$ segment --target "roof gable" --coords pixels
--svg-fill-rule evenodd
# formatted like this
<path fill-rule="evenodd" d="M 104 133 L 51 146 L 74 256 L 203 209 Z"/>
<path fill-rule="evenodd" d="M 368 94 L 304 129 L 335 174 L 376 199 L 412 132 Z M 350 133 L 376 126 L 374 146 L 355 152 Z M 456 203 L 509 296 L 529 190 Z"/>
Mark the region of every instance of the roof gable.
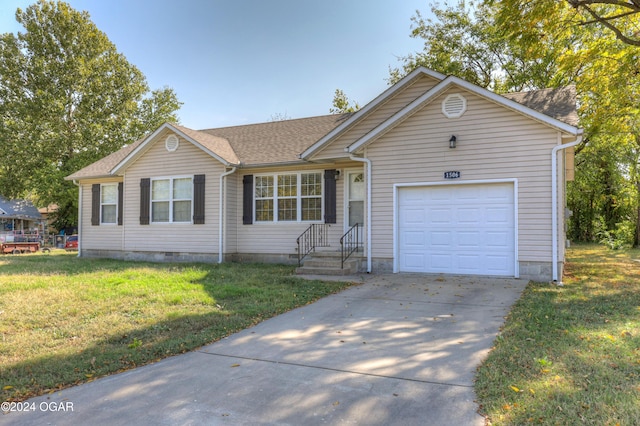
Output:
<path fill-rule="evenodd" d="M 170 131 L 177 134 L 226 166 L 235 166 L 239 165 L 240 161 L 227 140 L 210 134 L 193 130 L 177 125 L 165 123 L 149 136 L 145 138 L 108 172 L 111 175 L 116 175 L 120 173 L 148 150 L 153 143 L 157 141 L 157 137 L 166 130 Z"/>
<path fill-rule="evenodd" d="M 453 86 L 457 86 L 468 91 L 504 107 L 510 109 L 557 130 L 570 135 L 577 135 L 582 133 L 581 129 L 558 119 L 545 114 L 507 97 L 499 95 L 454 76 L 450 76 L 445 79 L 374 129 L 365 135 L 356 142 L 345 148 L 346 153 L 353 153 L 355 152 L 401 122 L 449 88 Z M 524 101 L 528 101 L 531 104 L 540 104 L 540 97 L 514 96 Z M 552 109 L 551 105 L 548 109 Z"/>

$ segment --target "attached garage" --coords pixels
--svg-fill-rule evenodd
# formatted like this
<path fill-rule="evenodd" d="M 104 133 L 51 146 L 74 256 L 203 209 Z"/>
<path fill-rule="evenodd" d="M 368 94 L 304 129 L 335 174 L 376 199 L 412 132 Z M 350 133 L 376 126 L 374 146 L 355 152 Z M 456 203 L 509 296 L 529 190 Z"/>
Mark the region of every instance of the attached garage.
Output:
<path fill-rule="evenodd" d="M 518 276 L 516 262 L 517 248 L 516 181 L 502 182 L 485 182 L 469 184 L 396 185 L 396 272 L 411 272 L 504 276 Z"/>

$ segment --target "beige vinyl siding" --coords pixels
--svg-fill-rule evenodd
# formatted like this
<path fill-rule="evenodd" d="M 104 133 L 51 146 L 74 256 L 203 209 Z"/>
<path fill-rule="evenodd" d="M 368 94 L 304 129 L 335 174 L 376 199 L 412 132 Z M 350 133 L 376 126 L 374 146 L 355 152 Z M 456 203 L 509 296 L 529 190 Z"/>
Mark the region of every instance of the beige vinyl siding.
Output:
<path fill-rule="evenodd" d="M 478 180 L 507 179 L 518 178 L 519 261 L 551 261 L 551 171 L 550 152 L 557 142 L 558 135 L 555 130 L 468 92 L 456 88 L 452 88 L 372 143 L 366 149 L 366 156 L 372 160 L 373 181 L 372 210 L 373 257 L 389 258 L 393 257 L 393 184 L 416 182 L 460 182 Z M 449 93 L 462 93 L 467 99 L 467 110 L 462 117 L 455 119 L 446 119 L 441 111 L 441 102 Z M 461 178 L 453 181 L 443 179 L 444 171 L 461 171 Z M 457 148 L 450 150 L 448 141 L 451 135 L 457 135 Z"/>
<path fill-rule="evenodd" d="M 436 85 L 439 81 L 429 76 L 423 75 L 414 82 L 405 87 L 382 104 L 377 106 L 372 112 L 353 127 L 348 130 L 335 141 L 313 156 L 313 160 L 342 158 L 348 156 L 343 149 L 348 146 L 367 133 Z"/>
<path fill-rule="evenodd" d="M 82 249 L 103 250 L 122 250 L 122 245 L 123 226 L 115 224 L 102 224 L 95 226 L 91 224 L 92 208 L 92 184 L 115 183 L 122 182 L 122 178 L 107 178 L 100 180 L 89 180 L 81 182 L 82 198 L 81 215 L 82 213 L 81 227 L 79 231 L 81 247 Z"/>
<path fill-rule="evenodd" d="M 218 253 L 219 189 L 219 176 L 225 169 L 221 163 L 187 141 L 180 137 L 179 148 L 174 152 L 169 152 L 164 148 L 167 132 L 158 136 L 149 149 L 125 171 L 125 211 L 124 216 L 125 236 L 124 251 L 131 251 L 201 253 Z M 155 178 L 185 176 L 192 176 L 199 174 L 205 174 L 205 224 L 197 225 L 189 223 L 151 223 L 147 225 L 140 225 L 140 180 L 144 178 Z"/>
<path fill-rule="evenodd" d="M 237 170 L 235 173 L 226 177 L 225 218 L 225 240 L 224 253 L 237 253 L 237 234 L 238 228 L 242 223 L 242 207 L 240 204 L 240 223 L 237 219 L 238 215 L 238 200 L 242 201 L 242 180 Z M 238 192 L 238 180 L 240 183 L 240 192 Z"/>
<path fill-rule="evenodd" d="M 308 172 L 315 171 L 321 172 L 324 180 L 324 169 L 341 168 L 330 165 L 314 166 L 277 169 L 244 170 L 237 177 L 236 220 L 237 224 L 237 253 L 284 254 L 297 255 L 297 249 L 296 239 L 301 234 L 313 223 L 324 223 L 324 220 L 311 222 L 255 222 L 250 225 L 244 225 L 242 220 L 243 208 L 243 175 L 250 175 L 256 175 L 267 173 Z M 339 240 L 343 233 L 344 189 L 344 178 L 342 173 L 336 184 L 337 223 L 330 224 L 329 239 L 332 248 L 339 249 Z M 324 206 L 324 190 L 323 192 L 323 208 Z"/>

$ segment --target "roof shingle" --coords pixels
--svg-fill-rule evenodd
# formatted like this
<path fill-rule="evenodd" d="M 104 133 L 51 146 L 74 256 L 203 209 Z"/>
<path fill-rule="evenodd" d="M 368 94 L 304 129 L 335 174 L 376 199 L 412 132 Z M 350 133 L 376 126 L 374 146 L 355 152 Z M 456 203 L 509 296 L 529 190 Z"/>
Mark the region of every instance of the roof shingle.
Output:
<path fill-rule="evenodd" d="M 296 162 L 300 161 L 299 154 L 343 122 L 351 114 L 337 114 L 314 117 L 221 128 L 202 130 L 200 132 L 221 137 L 227 139 L 243 165 L 248 166 Z"/>
<path fill-rule="evenodd" d="M 1 196 L 0 197 L 0 218 L 29 219 L 41 219 L 42 217 L 38 210 L 30 201 L 24 200 L 9 200 Z"/>
<path fill-rule="evenodd" d="M 552 88 L 523 92 L 503 94 L 503 96 L 518 103 L 570 125 L 577 126 L 579 121 L 576 109 L 576 89 L 574 85 L 561 88 Z"/>

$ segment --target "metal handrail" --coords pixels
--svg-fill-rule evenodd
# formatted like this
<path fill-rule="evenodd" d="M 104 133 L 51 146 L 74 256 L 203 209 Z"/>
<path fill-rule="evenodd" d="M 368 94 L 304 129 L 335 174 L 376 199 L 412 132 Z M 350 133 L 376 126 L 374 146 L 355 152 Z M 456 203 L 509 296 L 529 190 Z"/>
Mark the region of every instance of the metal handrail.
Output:
<path fill-rule="evenodd" d="M 312 224 L 296 239 L 298 250 L 298 266 L 301 266 L 301 263 L 304 258 L 318 247 L 329 247 L 328 231 L 329 225 L 327 224 Z"/>
<path fill-rule="evenodd" d="M 358 250 L 360 245 L 358 228 L 359 230 L 359 224 L 355 223 L 340 239 L 341 251 L 341 269 L 343 269 L 345 261 L 349 258 L 351 254 Z"/>

